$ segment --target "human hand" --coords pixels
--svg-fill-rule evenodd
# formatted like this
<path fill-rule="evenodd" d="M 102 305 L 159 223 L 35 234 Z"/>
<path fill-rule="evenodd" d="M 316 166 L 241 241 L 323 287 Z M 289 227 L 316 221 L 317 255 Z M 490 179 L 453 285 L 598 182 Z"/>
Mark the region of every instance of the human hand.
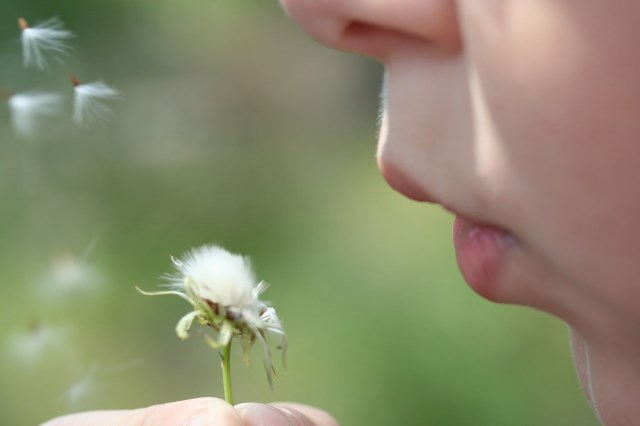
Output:
<path fill-rule="evenodd" d="M 292 425 L 309 426 L 338 426 L 337 422 L 328 414 L 321 410 L 301 404 L 289 403 L 275 403 L 271 404 L 249 403 L 238 404 L 234 408 L 223 400 L 214 398 L 198 398 L 188 400 L 156 405 L 145 408 L 130 410 L 118 410 L 86 412 L 68 415 L 50 420 L 40 426 L 81 426 L 85 425 L 100 426 L 113 425 L 124 426 L 153 425 L 162 426 L 185 425 L 202 426 L 206 425 L 223 426 L 288 426 Z"/>

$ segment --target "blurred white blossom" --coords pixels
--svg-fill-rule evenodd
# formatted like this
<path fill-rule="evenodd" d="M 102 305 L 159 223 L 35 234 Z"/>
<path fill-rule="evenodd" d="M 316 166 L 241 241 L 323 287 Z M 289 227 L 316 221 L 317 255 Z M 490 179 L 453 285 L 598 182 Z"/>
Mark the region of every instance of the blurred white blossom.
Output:
<path fill-rule="evenodd" d="M 53 257 L 49 266 L 45 272 L 40 284 L 42 296 L 48 301 L 68 301 L 69 297 L 86 296 L 98 294 L 103 287 L 103 276 L 95 267 L 81 257 L 76 256 L 68 251 L 64 251 L 57 254 Z"/>
<path fill-rule="evenodd" d="M 41 128 L 41 123 L 44 118 L 51 117 L 59 114 L 63 99 L 62 95 L 55 93 L 34 91 L 11 95 L 8 99 L 8 104 L 11 115 L 11 121 L 15 132 L 21 137 L 27 139 L 33 139 Z"/>
<path fill-rule="evenodd" d="M 104 102 L 108 100 L 117 100 L 121 99 L 121 95 L 118 90 L 102 81 L 98 81 L 90 83 L 80 83 L 75 76 L 70 76 L 71 81 L 74 86 L 74 100 L 72 121 L 80 127 L 88 128 L 93 124 L 97 122 L 109 120 L 113 115 L 112 111 Z"/>
<path fill-rule="evenodd" d="M 56 16 L 35 26 L 31 27 L 24 18 L 18 18 L 18 24 L 21 30 L 21 38 L 23 53 L 23 62 L 25 66 L 34 66 L 40 69 L 44 69 L 48 67 L 48 63 L 47 56 L 50 56 L 61 62 L 61 56 L 66 55 L 70 52 L 71 48 L 68 44 L 68 40 L 76 36 L 72 33 L 64 29 L 63 24 Z"/>
<path fill-rule="evenodd" d="M 69 335 L 68 330 L 61 328 L 52 327 L 39 321 L 33 321 L 26 330 L 10 334 L 7 339 L 7 345 L 6 349 L 10 357 L 14 361 L 32 367 L 39 361 L 50 356 L 53 351 L 66 352 L 66 341 Z"/>
<path fill-rule="evenodd" d="M 210 345 L 216 349 L 228 345 L 233 337 L 242 338 L 245 361 L 248 362 L 248 352 L 256 339 L 262 346 L 267 376 L 271 385 L 273 367 L 265 332 L 269 332 L 279 335 L 281 340 L 280 348 L 283 353 L 283 363 L 287 344 L 286 336 L 281 322 L 274 309 L 258 298 L 266 290 L 267 284 L 263 282 L 257 284 L 248 258 L 230 253 L 222 248 L 214 245 L 206 245 L 189 251 L 182 260 L 172 258 L 177 274 L 167 276 L 170 289 L 166 291 L 148 292 L 140 292 L 150 295 L 171 294 L 179 296 L 191 304 L 193 310 L 180 319 L 176 327 L 176 333 L 182 339 L 187 338 L 189 329 L 194 320 L 215 330 L 217 334 L 215 339 L 206 336 Z"/>

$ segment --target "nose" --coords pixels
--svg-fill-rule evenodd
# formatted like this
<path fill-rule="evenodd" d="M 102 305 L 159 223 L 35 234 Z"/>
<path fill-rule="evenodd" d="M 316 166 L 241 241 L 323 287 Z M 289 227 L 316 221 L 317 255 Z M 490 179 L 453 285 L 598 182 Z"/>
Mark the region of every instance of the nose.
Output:
<path fill-rule="evenodd" d="M 399 46 L 408 46 L 425 43 L 446 51 L 457 50 L 461 43 L 456 14 L 455 0 L 280 0 L 287 13 L 311 36 L 321 42 L 338 49 L 371 56 L 386 62 Z"/>

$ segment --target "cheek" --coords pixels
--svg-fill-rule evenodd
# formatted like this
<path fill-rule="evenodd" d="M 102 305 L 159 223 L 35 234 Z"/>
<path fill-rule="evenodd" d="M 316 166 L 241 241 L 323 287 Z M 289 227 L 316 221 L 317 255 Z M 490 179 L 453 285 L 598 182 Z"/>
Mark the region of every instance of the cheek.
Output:
<path fill-rule="evenodd" d="M 531 245 L 532 252 L 544 259 L 563 277 L 594 299 L 602 299 L 602 304 L 631 313 L 640 318 L 632 300 L 639 300 L 640 290 L 634 283 L 640 275 L 640 265 L 635 259 L 640 239 L 640 229 L 635 224 L 640 214 L 640 199 L 636 184 L 640 179 L 640 169 L 637 165 L 640 149 L 636 141 L 640 134 L 636 119 L 619 112 L 612 115 L 596 108 L 581 106 L 594 101 L 584 98 L 580 92 L 587 91 L 586 87 L 572 87 L 568 81 L 563 93 L 543 98 L 535 96 L 535 86 L 521 87 L 520 96 L 504 110 L 499 106 L 493 110 L 502 121 L 495 124 L 509 182 L 509 196 L 514 199 L 518 216 L 512 219 L 521 237 Z M 621 111 L 625 108 L 612 108 Z"/>
<path fill-rule="evenodd" d="M 614 31 L 598 36 L 586 33 L 584 28 L 598 28 L 600 19 L 586 6 L 570 14 L 566 13 L 568 4 L 542 2 L 520 2 L 495 14 L 469 4 L 466 8 L 467 51 L 473 72 L 477 77 L 486 126 L 492 128 L 491 149 L 502 158 L 503 172 L 501 178 L 508 181 L 506 196 L 514 208 L 504 211 L 508 221 L 534 254 L 582 293 L 613 308 L 610 313 L 621 310 L 640 319 L 632 300 L 638 300 L 640 290 L 634 284 L 640 275 L 640 265 L 634 260 L 640 240 L 640 228 L 633 226 L 640 214 L 640 193 L 637 189 L 640 173 L 637 161 L 640 156 L 640 123 L 637 119 L 640 114 L 640 55 Z"/>

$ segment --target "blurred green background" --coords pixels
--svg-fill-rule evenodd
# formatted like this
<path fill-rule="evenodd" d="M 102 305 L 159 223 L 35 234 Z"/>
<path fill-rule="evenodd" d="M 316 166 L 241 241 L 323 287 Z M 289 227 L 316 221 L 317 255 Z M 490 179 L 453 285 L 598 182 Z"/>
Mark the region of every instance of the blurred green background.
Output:
<path fill-rule="evenodd" d="M 174 334 L 175 323 L 189 308 L 178 298 L 147 298 L 134 291 L 134 285 L 155 290 L 161 274 L 170 271 L 169 254 L 179 255 L 191 247 L 213 242 L 252 257 L 258 277 L 272 284 L 264 297 L 274 302 L 291 340 L 288 365 L 271 391 L 265 378 L 258 348 L 254 348 L 251 369 L 244 368 L 237 352 L 233 375 L 237 401 L 293 400 L 324 407 L 345 425 L 596 425 L 579 389 L 570 358 L 566 327 L 556 320 L 523 308 L 493 305 L 474 295 L 459 277 L 450 240 L 452 218 L 437 207 L 416 204 L 391 191 L 378 174 L 374 160 L 378 86 L 382 69 L 376 63 L 320 47 L 306 37 L 287 20 L 275 1 L 237 0 L 108 0 L 3 0 L 0 6 L 0 87 L 11 92 L 43 87 L 71 94 L 66 75 L 71 71 L 84 81 L 103 79 L 123 91 L 125 101 L 113 103 L 115 118 L 107 125 L 80 132 L 64 120 L 39 141 L 23 141 L 13 135 L 5 106 L 0 109 L 0 324 L 0 424 L 31 425 L 57 415 L 80 410 L 130 408 L 201 396 L 222 396 L 219 359 L 196 333 L 183 343 Z M 77 36 L 69 61 L 44 72 L 23 69 L 16 19 L 19 15 L 34 23 L 58 15 Z"/>

